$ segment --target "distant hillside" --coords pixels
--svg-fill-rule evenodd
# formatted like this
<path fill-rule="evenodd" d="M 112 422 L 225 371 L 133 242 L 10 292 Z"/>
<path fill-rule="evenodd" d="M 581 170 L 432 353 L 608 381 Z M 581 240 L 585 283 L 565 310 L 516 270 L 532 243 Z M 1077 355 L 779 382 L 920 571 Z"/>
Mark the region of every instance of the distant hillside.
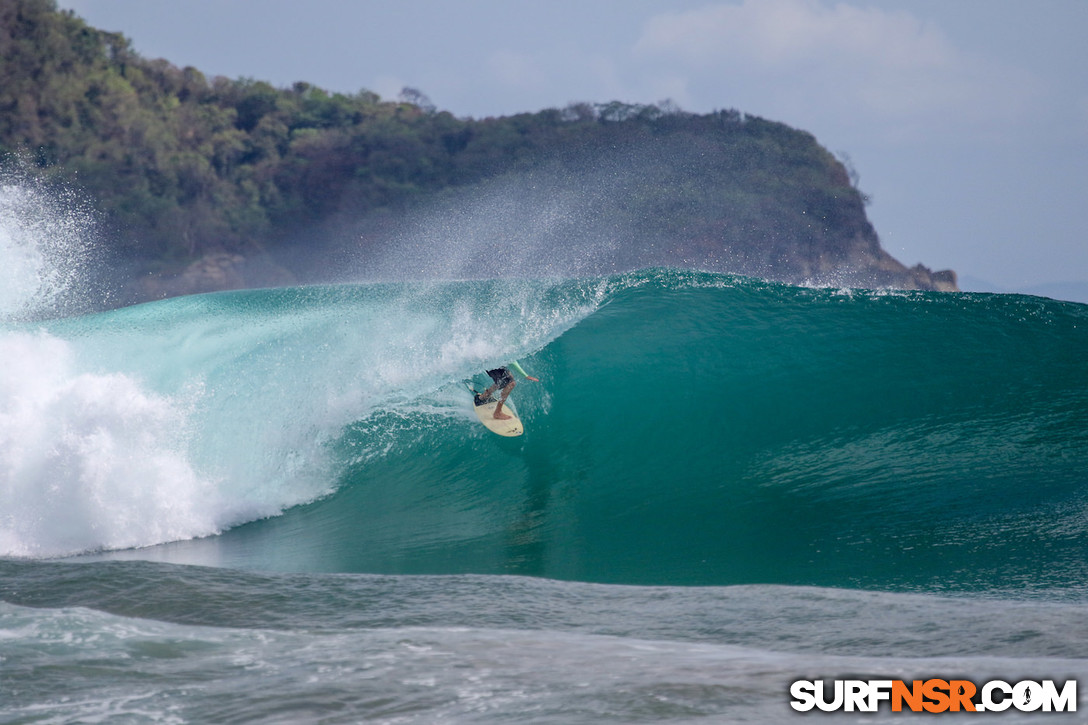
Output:
<path fill-rule="evenodd" d="M 700 267 L 787 281 L 955 290 L 955 274 L 902 265 L 882 249 L 844 166 L 804 131 L 730 110 L 696 116 L 668 105 L 582 104 L 501 118 L 461 119 L 433 107 L 421 93 L 407 89 L 398 101 L 384 101 L 371 92 L 335 95 L 303 82 L 283 90 L 253 79 L 206 78 L 200 71 L 138 56 L 124 36 L 94 29 L 50 0 L 6 0 L 0 12 L 0 153 L 29 160 L 36 173 L 85 188 L 106 216 L 104 237 L 112 255 L 133 270 L 133 299 L 283 281 L 320 279 L 347 261 L 363 276 L 394 268 L 404 275 L 423 259 L 439 272 L 427 252 L 438 234 L 477 240 L 490 235 L 516 247 L 531 247 L 540 263 L 562 258 L 570 263 L 545 271 L 586 273 L 660 264 Z M 413 238 L 412 229 L 429 228 L 426 236 Z"/>

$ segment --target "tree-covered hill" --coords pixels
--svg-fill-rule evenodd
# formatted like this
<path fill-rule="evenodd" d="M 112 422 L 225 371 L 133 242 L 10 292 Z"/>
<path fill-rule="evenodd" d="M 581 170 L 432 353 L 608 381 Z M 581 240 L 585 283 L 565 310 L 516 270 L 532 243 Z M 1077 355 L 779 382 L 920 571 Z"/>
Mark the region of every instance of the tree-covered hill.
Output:
<path fill-rule="evenodd" d="M 200 71 L 140 57 L 125 37 L 90 27 L 73 13 L 58 11 L 53 0 L 4 0 L 0 5 L 0 150 L 10 165 L 17 158 L 45 177 L 84 188 L 105 216 L 103 237 L 111 255 L 154 279 L 138 297 L 260 283 L 256 269 L 278 269 L 284 278 L 317 278 L 331 261 L 351 257 L 359 273 L 381 268 L 379 252 L 395 242 L 411 251 L 400 259 L 425 259 L 434 234 L 412 237 L 413 221 L 443 215 L 449 236 L 497 235 L 524 245 L 565 246 L 563 259 L 583 259 L 575 273 L 654 264 L 680 264 L 786 280 L 920 288 L 955 288 L 954 274 L 905 267 L 885 253 L 865 215 L 863 195 L 851 184 L 847 170 L 808 133 L 731 110 L 696 116 L 664 105 L 581 104 L 500 118 L 463 119 L 435 109 L 421 93 L 407 89 L 397 101 L 384 101 L 368 90 L 352 95 L 330 93 L 301 81 L 286 89 L 249 79 L 206 78 Z M 566 224 L 542 224 L 558 200 L 565 200 Z M 506 203 L 482 211 L 479 200 L 505 194 Z M 597 250 L 591 255 L 576 254 L 586 244 Z"/>

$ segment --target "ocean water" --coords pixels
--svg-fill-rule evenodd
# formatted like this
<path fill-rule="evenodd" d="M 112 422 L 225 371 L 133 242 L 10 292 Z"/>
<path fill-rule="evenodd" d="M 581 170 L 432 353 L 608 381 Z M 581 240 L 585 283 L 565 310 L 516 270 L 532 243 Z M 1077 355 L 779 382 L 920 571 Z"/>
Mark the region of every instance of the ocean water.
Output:
<path fill-rule="evenodd" d="M 342 284 L 200 295 L 75 317 L 69 314 L 87 255 L 79 219 L 33 201 L 40 193 L 6 186 L 0 196 L 0 265 L 13 280 L 3 291 L 0 330 L 0 722 L 385 723 L 792 722 L 790 682 L 818 678 L 1082 680 L 1088 672 L 1088 306 L 1033 297 L 801 288 L 709 272 L 654 268 L 606 276 Z M 494 437 L 476 421 L 463 383 L 513 358 L 542 382 L 520 382 L 513 394 L 527 432 L 516 440 Z M 1084 722 L 1083 693 L 1078 714 L 1006 712 L 990 718 L 1005 722 Z M 823 716 L 832 722 L 913 719 L 885 710 Z"/>

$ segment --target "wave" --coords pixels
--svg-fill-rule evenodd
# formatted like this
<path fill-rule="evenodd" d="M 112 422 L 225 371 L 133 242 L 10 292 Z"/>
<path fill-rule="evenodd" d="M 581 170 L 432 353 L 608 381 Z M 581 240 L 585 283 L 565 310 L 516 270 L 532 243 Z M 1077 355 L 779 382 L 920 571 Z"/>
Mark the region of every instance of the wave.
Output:
<path fill-rule="evenodd" d="M 1088 446 L 1088 307 L 1020 296 L 805 289 L 710 273 L 651 270 L 592 280 L 522 280 L 350 285 L 233 292 L 176 299 L 89 316 L 5 328 L 2 447 L 7 501 L 0 541 L 7 556 L 50 556 L 189 540 L 136 555 L 279 569 L 416 573 L 516 573 L 599 582 L 690 584 L 767 583 L 974 589 L 1065 586 L 1083 580 Z M 543 383 L 521 383 L 514 394 L 528 430 L 520 440 L 500 441 L 475 422 L 461 381 L 515 357 Z"/>

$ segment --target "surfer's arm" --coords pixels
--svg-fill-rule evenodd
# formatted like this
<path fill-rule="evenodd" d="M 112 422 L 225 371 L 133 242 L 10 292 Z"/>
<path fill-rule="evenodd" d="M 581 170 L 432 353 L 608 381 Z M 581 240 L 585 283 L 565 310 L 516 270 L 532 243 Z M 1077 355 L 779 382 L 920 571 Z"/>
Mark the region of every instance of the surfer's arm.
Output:
<path fill-rule="evenodd" d="M 536 378 L 528 375 L 521 367 L 517 361 L 511 361 L 507 367 L 515 372 L 525 379 L 536 382 L 540 381 Z"/>

